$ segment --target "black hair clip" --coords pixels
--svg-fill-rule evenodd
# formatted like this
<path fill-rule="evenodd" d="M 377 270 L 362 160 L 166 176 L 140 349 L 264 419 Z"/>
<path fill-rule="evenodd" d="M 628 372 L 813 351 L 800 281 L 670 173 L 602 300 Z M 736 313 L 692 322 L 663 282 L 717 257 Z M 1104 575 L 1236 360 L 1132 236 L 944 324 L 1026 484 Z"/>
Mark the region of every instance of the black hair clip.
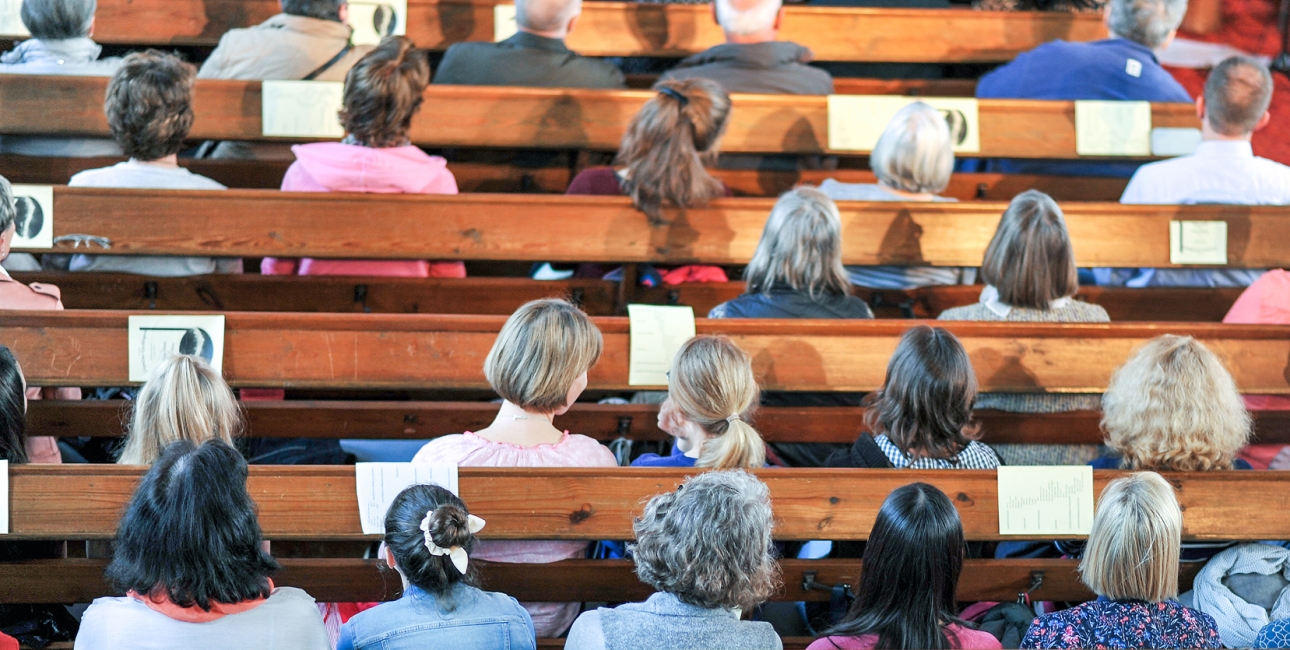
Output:
<path fill-rule="evenodd" d="M 690 100 L 685 95 L 674 89 L 669 87 L 662 87 L 657 90 L 662 94 L 664 94 L 678 101 L 682 107 L 687 106 Z"/>

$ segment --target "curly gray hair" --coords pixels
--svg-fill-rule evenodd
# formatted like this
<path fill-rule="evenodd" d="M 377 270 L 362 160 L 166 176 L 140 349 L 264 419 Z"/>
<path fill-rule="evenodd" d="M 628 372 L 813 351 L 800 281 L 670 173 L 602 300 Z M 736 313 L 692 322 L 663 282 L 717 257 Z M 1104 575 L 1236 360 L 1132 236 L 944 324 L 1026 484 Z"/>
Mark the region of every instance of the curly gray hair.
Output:
<path fill-rule="evenodd" d="M 772 550 L 773 519 L 767 486 L 744 470 L 708 471 L 690 478 L 675 492 L 659 495 L 650 500 L 634 527 L 637 542 L 631 546 L 638 576 L 644 582 L 689 604 L 710 609 L 751 609 L 769 598 L 779 587 L 779 568 Z"/>

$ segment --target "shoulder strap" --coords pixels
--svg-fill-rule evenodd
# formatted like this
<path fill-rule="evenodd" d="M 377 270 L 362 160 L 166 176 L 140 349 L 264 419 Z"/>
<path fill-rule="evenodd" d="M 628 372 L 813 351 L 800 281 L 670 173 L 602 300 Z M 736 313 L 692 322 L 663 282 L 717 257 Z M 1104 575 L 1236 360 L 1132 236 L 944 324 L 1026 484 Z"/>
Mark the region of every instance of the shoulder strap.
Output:
<path fill-rule="evenodd" d="M 867 433 L 862 433 L 853 446 L 852 451 L 862 459 L 866 467 L 875 468 L 890 468 L 894 466 L 879 446 L 872 436 Z"/>
<path fill-rule="evenodd" d="M 308 81 L 314 80 L 325 72 L 345 57 L 353 48 L 352 43 L 347 41 L 342 49 L 330 59 L 301 79 Z"/>

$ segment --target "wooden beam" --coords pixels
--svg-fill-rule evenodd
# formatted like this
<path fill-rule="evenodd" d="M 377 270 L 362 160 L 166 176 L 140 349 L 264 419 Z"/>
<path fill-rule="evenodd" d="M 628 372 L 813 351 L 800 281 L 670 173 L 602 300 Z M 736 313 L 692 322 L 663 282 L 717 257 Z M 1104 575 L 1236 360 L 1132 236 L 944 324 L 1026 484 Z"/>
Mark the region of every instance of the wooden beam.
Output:
<path fill-rule="evenodd" d="M 1009 201 L 1018 194 L 1029 189 L 1036 189 L 1044 192 L 1061 202 L 1118 202 L 1129 179 L 1119 178 L 1050 176 L 974 173 L 955 173 L 941 195 L 963 201 Z M 776 196 L 799 185 L 818 185 L 826 179 L 833 179 L 845 183 L 876 183 L 877 179 L 871 171 L 855 169 L 776 171 L 713 169 L 712 174 L 730 187 L 736 196 Z"/>
<path fill-rule="evenodd" d="M 693 469 L 591 468 L 541 468 L 505 469 L 461 468 L 460 495 L 474 513 L 490 522 L 481 536 L 487 539 L 553 539 L 590 540 L 631 538 L 632 522 L 650 496 L 675 489 Z M 858 540 L 867 538 L 883 499 L 896 488 L 917 480 L 931 483 L 953 498 L 969 540 L 999 540 L 997 473 L 983 470 L 937 471 L 770 469 L 757 473 L 770 489 L 776 520 L 776 537 L 785 540 Z M 11 521 L 9 539 L 110 539 L 143 468 L 122 466 L 21 465 L 10 468 Z M 373 540 L 377 537 L 362 535 L 355 495 L 353 466 L 251 466 L 248 490 L 256 502 L 265 538 L 277 540 Z M 1175 486 L 1184 512 L 1184 539 L 1264 540 L 1290 538 L 1290 521 L 1284 517 L 1249 517 L 1251 503 L 1270 513 L 1290 508 L 1290 472 L 1216 471 L 1165 475 Z M 1094 494 L 1123 472 L 1096 471 Z M 1006 539 L 1048 539 L 1046 535 Z"/>
<path fill-rule="evenodd" d="M 259 313 L 227 313 L 223 370 L 231 385 L 254 387 L 486 389 L 482 364 L 505 319 L 501 316 Z M 1153 324 L 1050 324 L 935 322 L 958 335 L 972 359 L 982 392 L 1102 392 L 1114 370 L 1144 341 L 1166 333 L 1195 335 L 1226 362 L 1242 392 L 1253 394 L 1288 394 L 1290 385 L 1285 369 L 1290 353 L 1290 327 L 1265 325 Z M 698 333 L 726 333 L 751 356 L 763 390 L 828 391 L 870 391 L 882 386 L 887 362 L 903 332 L 921 321 L 698 320 Z M 0 312 L 0 342 L 9 346 L 22 363 L 29 384 L 40 386 L 118 386 L 128 384 L 127 312 L 8 312 Z M 628 318 L 595 318 L 604 338 L 604 354 L 590 372 L 590 388 L 600 390 L 640 390 L 628 384 Z"/>
<path fill-rule="evenodd" d="M 459 86 L 431 86 L 426 90 L 424 107 L 413 122 L 410 137 L 418 146 L 542 148 L 616 151 L 631 119 L 653 92 Z M 20 75 L 0 75 L 0 134 L 16 134 L 109 136 L 102 104 L 106 78 Z M 828 150 L 827 97 L 819 96 L 734 95 L 732 115 L 721 143 L 721 151 L 735 153 L 838 154 L 857 155 L 865 152 Z M 1031 158 L 1076 158 L 1073 101 L 981 100 L 979 106 L 980 156 Z M 194 102 L 195 120 L 190 136 L 193 140 L 266 140 L 262 135 L 260 82 L 204 80 L 197 83 Z M 1200 127 L 1192 104 L 1153 104 L 1152 123 L 1154 127 Z M 994 12 L 966 12 L 983 17 Z"/>
<path fill-rule="evenodd" d="M 1105 29 L 1097 15 L 1037 12 L 977 12 L 966 9 L 953 10 L 822 8 L 789 6 L 780 36 L 811 46 L 818 61 L 993 62 L 1011 60 L 1019 53 L 1051 40 L 1088 41 L 1106 37 Z M 588 56 L 685 56 L 724 41 L 708 6 L 643 5 L 617 2 L 586 2 L 577 28 L 567 40 L 573 50 Z M 104 0 L 97 8 L 95 39 L 103 43 L 138 45 L 214 45 L 226 30 L 254 25 L 281 11 L 277 0 Z M 409 0 L 406 34 L 421 46 L 439 51 L 456 42 L 494 40 L 494 2 L 474 0 Z"/>

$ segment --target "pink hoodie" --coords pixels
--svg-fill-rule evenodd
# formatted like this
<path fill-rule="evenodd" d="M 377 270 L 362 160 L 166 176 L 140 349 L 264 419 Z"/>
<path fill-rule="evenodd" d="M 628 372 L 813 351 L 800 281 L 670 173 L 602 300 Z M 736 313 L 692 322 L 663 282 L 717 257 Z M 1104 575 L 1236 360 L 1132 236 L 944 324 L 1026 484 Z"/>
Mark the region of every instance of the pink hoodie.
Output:
<path fill-rule="evenodd" d="M 432 194 L 458 194 L 457 185 L 443 158 L 429 155 L 414 146 L 383 148 L 329 142 L 292 146 L 297 159 L 287 171 L 281 187 L 282 191 Z M 400 276 L 405 277 L 466 277 L 463 262 L 328 260 L 303 259 L 299 261 L 286 259 L 264 258 L 261 268 L 263 274 Z"/>

